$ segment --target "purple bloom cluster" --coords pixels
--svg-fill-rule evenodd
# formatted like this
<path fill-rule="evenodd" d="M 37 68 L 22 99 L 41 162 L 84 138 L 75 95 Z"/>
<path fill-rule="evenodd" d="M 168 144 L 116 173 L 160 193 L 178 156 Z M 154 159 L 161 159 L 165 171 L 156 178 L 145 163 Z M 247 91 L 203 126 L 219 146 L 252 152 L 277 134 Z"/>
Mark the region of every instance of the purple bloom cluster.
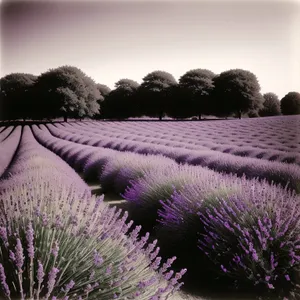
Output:
<path fill-rule="evenodd" d="M 128 207 L 131 217 L 149 231 L 156 225 L 156 221 L 158 217 L 158 210 L 162 207 L 162 203 L 171 197 L 175 190 L 180 191 L 186 186 L 193 183 L 196 184 L 200 184 L 207 176 L 212 177 L 220 175 L 208 169 L 185 165 L 174 165 L 172 164 L 163 168 L 151 169 L 145 172 L 143 176 L 136 181 L 132 181 L 131 186 L 127 188 L 123 196 L 128 202 Z"/>
<path fill-rule="evenodd" d="M 146 176 L 147 172 L 155 170 L 159 170 L 167 168 L 171 166 L 175 167 L 178 165 L 172 160 L 167 158 L 160 155 L 140 155 L 135 153 L 129 152 L 124 152 L 117 155 L 112 159 L 108 160 L 104 166 L 103 171 L 100 177 L 100 181 L 102 186 L 112 190 L 118 193 L 123 193 L 131 184 L 131 183 L 135 182 L 140 178 Z"/>
<path fill-rule="evenodd" d="M 197 255 L 195 251 L 197 247 L 208 258 L 223 277 L 231 278 L 234 283 L 240 286 L 257 286 L 261 288 L 271 289 L 279 295 L 283 289 L 294 292 L 298 291 L 300 263 L 300 197 L 279 187 L 263 182 L 259 182 L 225 176 L 219 176 L 219 178 L 204 178 L 202 184 L 188 185 L 180 191 L 176 191 L 167 201 L 161 202 L 162 208 L 159 212 L 161 226 L 159 236 L 163 241 L 162 248 L 168 248 L 179 249 L 176 254 L 190 271 L 202 266 L 195 263 L 195 258 L 192 262 L 184 257 L 187 252 Z"/>

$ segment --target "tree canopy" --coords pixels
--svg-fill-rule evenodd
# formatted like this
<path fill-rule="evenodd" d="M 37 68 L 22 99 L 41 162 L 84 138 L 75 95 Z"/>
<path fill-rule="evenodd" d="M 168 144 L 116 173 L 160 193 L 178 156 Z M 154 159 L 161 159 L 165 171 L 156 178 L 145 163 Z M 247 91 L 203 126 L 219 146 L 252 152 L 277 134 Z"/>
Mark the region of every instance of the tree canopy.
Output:
<path fill-rule="evenodd" d="M 264 97 L 263 108 L 259 111 L 259 115 L 262 116 L 273 116 L 280 115 L 281 113 L 280 103 L 279 99 L 277 95 L 273 93 L 266 93 L 262 96 Z"/>
<path fill-rule="evenodd" d="M 1 92 L 0 100 L 1 116 L 2 119 L 12 120 L 21 118 L 24 119 L 31 117 L 31 111 L 34 109 L 31 96 L 29 96 L 36 81 L 37 76 L 31 74 L 23 73 L 12 73 L 1 78 L 0 82 Z"/>
<path fill-rule="evenodd" d="M 137 92 L 139 85 L 136 81 L 129 79 L 122 79 L 115 83 L 115 89 L 110 92 L 106 97 L 103 103 L 103 118 L 113 118 L 122 119 L 137 116 L 139 113 L 138 109 Z"/>
<path fill-rule="evenodd" d="M 300 93 L 296 92 L 290 92 L 284 96 L 281 101 L 281 110 L 284 115 L 293 115 L 300 114 Z"/>
<path fill-rule="evenodd" d="M 111 89 L 107 86 L 103 84 L 98 84 L 100 83 L 96 84 L 96 86 L 100 93 L 104 98 L 111 92 Z"/>
<path fill-rule="evenodd" d="M 236 113 L 240 118 L 242 113 L 246 113 L 252 110 L 257 110 L 261 108 L 263 102 L 263 98 L 260 92 L 260 86 L 256 76 L 249 71 L 240 69 L 233 69 L 223 72 L 214 78 L 214 82 L 215 88 L 213 94 L 214 104 L 218 114 L 223 114 L 228 115 L 234 113 Z"/>
<path fill-rule="evenodd" d="M 210 101 L 211 93 L 214 88 L 214 84 L 213 79 L 215 76 L 215 74 L 209 70 L 205 69 L 194 69 L 187 72 L 179 78 L 179 83 L 185 95 L 186 103 L 187 108 L 185 109 L 189 116 L 198 115 L 200 120 L 202 114 L 207 114 L 211 112 Z"/>
<path fill-rule="evenodd" d="M 170 88 L 177 84 L 176 80 L 170 73 L 163 71 L 157 70 L 159 71 L 154 71 L 145 76 L 141 85 L 139 89 L 139 101 L 142 108 L 141 113 L 146 115 L 150 117 L 159 117 L 161 120 L 167 109 L 167 105 L 169 101 L 171 93 L 170 92 Z"/>
<path fill-rule="evenodd" d="M 40 114 L 51 118 L 64 116 L 65 117 L 81 118 L 85 116 L 91 117 L 98 113 L 100 108 L 97 102 L 101 95 L 94 81 L 78 68 L 71 66 L 62 66 L 43 73 L 37 78 L 36 87 L 36 95 L 40 100 Z"/>

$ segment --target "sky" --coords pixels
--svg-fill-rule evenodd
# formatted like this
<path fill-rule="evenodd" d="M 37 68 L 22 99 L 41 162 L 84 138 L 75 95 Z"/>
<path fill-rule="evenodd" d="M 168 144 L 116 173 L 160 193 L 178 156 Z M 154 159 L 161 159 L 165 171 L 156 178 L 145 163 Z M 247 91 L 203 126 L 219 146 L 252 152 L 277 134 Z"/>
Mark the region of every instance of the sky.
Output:
<path fill-rule="evenodd" d="M 38 75 L 50 69 L 65 65 L 72 65 L 78 67 L 98 83 L 107 84 L 111 89 L 120 78 L 129 78 L 141 83 L 143 77 L 154 70 L 163 70 L 171 73 L 177 80 L 188 70 L 199 68 L 208 69 L 217 74 L 230 69 L 240 68 L 251 71 L 257 76 L 263 92 L 274 92 L 281 98 L 290 91 L 300 91 L 300 1 L 277 0 L 253 1 L 240 0 L 230 1 L 223 0 L 175 1 L 127 1 L 123 0 L 97 1 L 48 1 L 44 0 L 34 1 L 4 1 L 1 4 L 1 77 L 13 72 L 23 72 Z"/>

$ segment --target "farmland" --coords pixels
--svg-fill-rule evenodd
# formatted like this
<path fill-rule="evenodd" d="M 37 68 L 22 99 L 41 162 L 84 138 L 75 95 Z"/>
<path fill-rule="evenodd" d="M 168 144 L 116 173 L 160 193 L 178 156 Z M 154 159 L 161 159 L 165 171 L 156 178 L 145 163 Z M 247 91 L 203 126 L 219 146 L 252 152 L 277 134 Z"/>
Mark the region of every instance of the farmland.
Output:
<path fill-rule="evenodd" d="M 205 299 L 300 299 L 300 116 L 279 116 L 252 119 L 172 122 L 128 121 L 74 121 L 0 127 L 0 250 L 0 298 L 49 299 L 124 299 L 179 299 L 178 289 Z"/>

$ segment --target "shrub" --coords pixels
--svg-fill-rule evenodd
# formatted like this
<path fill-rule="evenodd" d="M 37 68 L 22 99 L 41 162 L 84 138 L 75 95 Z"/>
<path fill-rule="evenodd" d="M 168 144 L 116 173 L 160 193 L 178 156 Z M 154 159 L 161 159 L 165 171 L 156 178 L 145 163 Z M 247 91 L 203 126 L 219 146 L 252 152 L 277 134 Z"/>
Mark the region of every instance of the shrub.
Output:
<path fill-rule="evenodd" d="M 158 209 L 161 208 L 161 204 L 160 200 L 164 201 L 170 198 L 174 191 L 183 189 L 186 185 L 202 181 L 204 177 L 211 175 L 212 176 L 218 176 L 213 172 L 203 168 L 181 165 L 169 165 L 171 166 L 161 169 L 157 168 L 157 169 L 146 171 L 144 176 L 135 181 L 132 182 L 130 187 L 126 189 L 123 198 L 129 201 L 128 208 L 130 215 L 138 224 L 142 224 L 146 230 L 152 230 L 156 223 Z"/>
<path fill-rule="evenodd" d="M 181 286 L 179 280 L 185 272 L 185 269 L 173 276 L 173 272 L 168 270 L 175 257 L 160 267 L 159 248 L 155 247 L 156 241 L 151 244 L 147 245 L 148 233 L 145 237 L 138 238 L 140 227 L 136 227 L 127 237 L 126 233 L 131 226 L 133 222 L 126 223 L 127 214 L 105 205 L 102 201 L 103 197 L 97 199 L 88 197 L 80 198 L 71 190 L 66 189 L 61 185 L 51 186 L 41 183 L 23 186 L 18 190 L 8 191 L 1 196 L 0 219 L 0 275 L 2 287 L 0 295 L 8 299 L 34 297 L 60 299 L 67 297 L 71 299 L 81 299 L 85 297 L 91 299 L 156 299 L 165 298 Z"/>
<path fill-rule="evenodd" d="M 144 176 L 148 171 L 156 169 L 160 169 L 168 167 L 171 165 L 175 166 L 177 164 L 172 160 L 160 155 L 142 155 L 134 153 L 129 152 L 125 152 L 114 156 L 113 159 L 109 159 L 105 165 L 100 180 L 102 186 L 107 189 L 111 189 L 118 193 L 123 193 L 131 184 L 133 182 Z"/>
<path fill-rule="evenodd" d="M 278 294 L 282 295 L 280 289 L 287 289 L 295 286 L 300 283 L 300 267 L 299 245 L 300 223 L 299 214 L 300 198 L 291 193 L 276 186 L 263 182 L 252 181 L 227 176 L 216 180 L 209 178 L 203 181 L 201 185 L 191 185 L 172 195 L 171 199 L 163 202 L 159 213 L 161 226 L 158 233 L 163 255 L 176 255 L 178 259 L 174 267 L 180 267 L 183 263 L 189 270 L 185 279 L 186 283 L 197 287 L 200 278 L 199 271 L 201 267 L 203 276 L 202 280 L 220 277 L 220 284 L 224 282 L 226 289 L 229 284 L 238 285 L 241 289 L 250 287 L 252 290 L 254 284 L 259 287 L 258 291 L 263 293 L 264 286 L 273 290 Z M 273 271 L 269 268 L 272 258 L 276 266 Z M 206 262 L 208 257 L 211 262 Z M 290 278 L 289 282 L 285 278 Z"/>

